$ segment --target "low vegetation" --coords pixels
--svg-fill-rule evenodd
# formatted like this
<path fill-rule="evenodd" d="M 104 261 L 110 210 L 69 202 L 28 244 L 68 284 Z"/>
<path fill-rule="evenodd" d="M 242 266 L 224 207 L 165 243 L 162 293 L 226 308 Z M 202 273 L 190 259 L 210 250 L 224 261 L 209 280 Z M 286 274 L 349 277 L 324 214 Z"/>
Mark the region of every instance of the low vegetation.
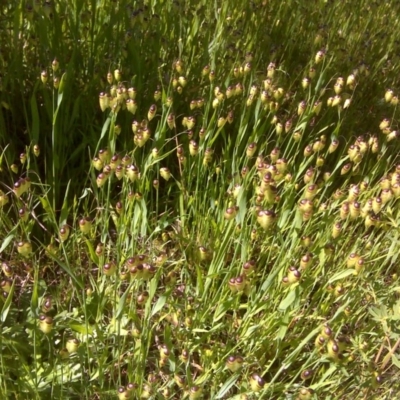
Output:
<path fill-rule="evenodd" d="M 0 260 L 2 268 L 0 306 L 0 393 L 10 399 L 107 399 L 394 399 L 399 392 L 400 298 L 398 255 L 400 243 L 399 74 L 399 5 L 361 0 L 356 11 L 354 2 L 216 1 L 143 1 L 67 0 L 44 2 L 11 2 L 4 6 L 0 18 Z"/>

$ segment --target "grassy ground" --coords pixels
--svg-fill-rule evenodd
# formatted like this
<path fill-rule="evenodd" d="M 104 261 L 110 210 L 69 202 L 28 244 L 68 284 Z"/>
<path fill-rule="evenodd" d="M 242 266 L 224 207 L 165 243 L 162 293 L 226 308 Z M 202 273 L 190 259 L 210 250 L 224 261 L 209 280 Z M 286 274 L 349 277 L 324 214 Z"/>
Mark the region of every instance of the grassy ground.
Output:
<path fill-rule="evenodd" d="M 356 7 L 353 1 L 150 1 L 59 0 L 51 2 L 10 2 L 2 7 L 0 18 L 0 254 L 2 266 L 0 309 L 0 392 L 4 398 L 23 399 L 202 399 L 395 399 L 399 392 L 400 292 L 398 273 L 400 176 L 398 111 L 400 43 L 397 38 L 399 5 L 361 0 Z"/>

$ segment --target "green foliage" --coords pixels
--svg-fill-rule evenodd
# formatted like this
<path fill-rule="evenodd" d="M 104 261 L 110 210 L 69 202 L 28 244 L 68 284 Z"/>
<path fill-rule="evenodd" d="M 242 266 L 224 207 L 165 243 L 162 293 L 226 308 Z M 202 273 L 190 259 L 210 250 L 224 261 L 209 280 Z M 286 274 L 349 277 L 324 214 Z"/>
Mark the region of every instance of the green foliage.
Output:
<path fill-rule="evenodd" d="M 399 72 L 398 5 L 361 1 L 357 13 L 353 2 L 203 1 L 56 1 L 12 2 L 4 7 L 0 21 L 0 60 L 0 252 L 2 267 L 0 310 L 0 394 L 13 398 L 279 399 L 391 399 L 398 393 L 400 290 L 398 274 L 400 171 L 398 117 Z"/>

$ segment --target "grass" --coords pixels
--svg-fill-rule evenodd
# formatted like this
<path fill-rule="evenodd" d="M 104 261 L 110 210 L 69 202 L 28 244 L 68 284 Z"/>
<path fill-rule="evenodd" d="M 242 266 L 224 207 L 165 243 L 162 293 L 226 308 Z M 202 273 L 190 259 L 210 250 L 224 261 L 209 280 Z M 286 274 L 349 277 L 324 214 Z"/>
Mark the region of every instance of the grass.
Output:
<path fill-rule="evenodd" d="M 362 1 L 356 14 L 352 2 L 265 2 L 123 1 L 12 2 L 4 7 L 0 20 L 2 50 L 0 56 L 0 254 L 2 266 L 0 312 L 0 392 L 5 398 L 118 399 L 393 399 L 400 390 L 398 382 L 400 336 L 397 325 L 400 314 L 398 270 L 400 177 L 398 118 L 398 5 Z"/>

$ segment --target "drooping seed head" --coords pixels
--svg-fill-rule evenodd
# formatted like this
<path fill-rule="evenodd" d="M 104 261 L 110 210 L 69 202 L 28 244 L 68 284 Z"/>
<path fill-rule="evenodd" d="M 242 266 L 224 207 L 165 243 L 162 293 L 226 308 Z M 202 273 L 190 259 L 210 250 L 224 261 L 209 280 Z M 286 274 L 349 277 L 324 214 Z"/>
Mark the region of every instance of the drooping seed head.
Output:
<path fill-rule="evenodd" d="M 255 373 L 253 374 L 252 374 L 249 381 L 251 390 L 255 392 L 258 392 L 262 390 L 265 385 L 265 383 L 264 379 L 259 376 L 259 375 Z"/>
<path fill-rule="evenodd" d="M 53 321 L 52 317 L 44 315 L 41 315 L 39 318 L 39 328 L 43 333 L 48 334 L 52 331 L 53 327 Z"/>

